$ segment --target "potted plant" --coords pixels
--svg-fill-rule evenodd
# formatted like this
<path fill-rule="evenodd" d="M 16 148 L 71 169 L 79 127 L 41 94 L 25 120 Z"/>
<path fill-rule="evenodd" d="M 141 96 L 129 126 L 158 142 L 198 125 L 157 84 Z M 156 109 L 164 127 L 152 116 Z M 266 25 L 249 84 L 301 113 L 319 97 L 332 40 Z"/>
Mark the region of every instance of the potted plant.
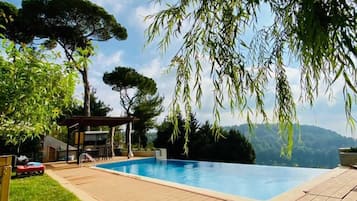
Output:
<path fill-rule="evenodd" d="M 352 147 L 348 148 L 339 148 L 340 165 L 345 166 L 357 165 L 357 147 Z"/>

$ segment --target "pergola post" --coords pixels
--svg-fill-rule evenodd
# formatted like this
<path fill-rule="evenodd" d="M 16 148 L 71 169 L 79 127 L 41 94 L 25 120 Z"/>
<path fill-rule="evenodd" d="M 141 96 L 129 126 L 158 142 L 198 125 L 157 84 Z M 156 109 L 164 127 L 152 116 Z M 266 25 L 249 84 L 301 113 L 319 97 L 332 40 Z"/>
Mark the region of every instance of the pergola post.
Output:
<path fill-rule="evenodd" d="M 71 132 L 69 127 L 67 127 L 67 138 L 66 153 L 66 163 L 68 163 L 69 159 L 69 144 L 70 132 Z"/>
<path fill-rule="evenodd" d="M 128 143 L 127 145 L 128 147 L 127 146 L 128 151 L 128 156 L 127 154 L 128 159 L 132 157 L 134 157 L 134 155 L 132 151 L 131 140 L 131 132 L 132 122 L 128 122 L 130 123 L 127 123 L 127 128 L 126 128 L 128 140 L 127 139 Z"/>
<path fill-rule="evenodd" d="M 115 127 L 110 127 L 110 133 L 111 137 L 110 135 L 111 139 L 110 141 L 111 145 L 110 143 L 111 149 L 111 157 L 114 157 L 115 156 L 114 149 L 114 139 L 115 131 Z"/>
<path fill-rule="evenodd" d="M 81 153 L 80 154 L 81 139 L 82 131 L 84 134 L 84 129 L 81 125 L 81 127 L 79 127 L 77 139 L 77 163 L 79 166 L 79 156 Z"/>
<path fill-rule="evenodd" d="M 67 139 L 66 154 L 66 161 L 68 164 L 69 158 L 69 142 L 70 134 L 75 130 L 76 130 L 79 124 L 77 123 L 73 124 L 74 125 L 68 124 L 67 127 Z"/>

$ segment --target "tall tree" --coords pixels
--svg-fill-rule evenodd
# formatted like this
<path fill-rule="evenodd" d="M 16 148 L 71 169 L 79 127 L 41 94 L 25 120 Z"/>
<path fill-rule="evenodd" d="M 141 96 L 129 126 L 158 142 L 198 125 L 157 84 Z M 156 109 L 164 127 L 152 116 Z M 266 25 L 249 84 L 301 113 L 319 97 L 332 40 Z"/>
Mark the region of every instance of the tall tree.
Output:
<path fill-rule="evenodd" d="M 300 61 L 301 83 L 301 100 L 313 105 L 320 92 L 321 83 L 326 83 L 329 91 L 339 77 L 344 83 L 342 94 L 345 99 L 345 108 L 346 117 L 353 127 L 355 120 L 352 115 L 352 108 L 357 101 L 357 70 L 356 66 L 357 46 L 355 40 L 357 36 L 357 1 L 340 0 L 330 1 L 314 1 L 298 0 L 294 1 L 232 0 L 200 1 L 188 0 L 178 1 L 174 4 L 167 3 L 166 8 L 147 18 L 153 20 L 146 32 L 148 44 L 160 36 L 159 46 L 164 52 L 175 37 L 183 39 L 182 44 L 172 59 L 170 65 L 172 69 L 176 69 L 177 79 L 170 117 L 175 118 L 179 110 L 181 96 L 185 107 L 186 117 L 191 111 L 191 91 L 196 92 L 196 102 L 200 105 L 202 90 L 202 71 L 206 68 L 210 69 L 215 103 L 213 107 L 215 119 L 214 128 L 220 120 L 219 110 L 224 107 L 223 102 L 228 99 L 231 110 L 239 109 L 239 113 L 245 114 L 247 122 L 252 125 L 251 116 L 261 115 L 266 122 L 270 119 L 266 113 L 265 104 L 266 86 L 271 80 L 275 85 L 275 105 L 273 119 L 279 122 L 279 133 L 284 140 L 285 153 L 291 155 L 293 143 L 293 123 L 297 120 L 295 107 L 296 103 L 293 97 L 286 70 L 286 59 L 284 55 L 292 55 Z M 243 36 L 250 27 L 258 27 L 262 19 L 257 18 L 258 11 L 263 4 L 269 6 L 274 16 L 274 20 L 272 24 L 257 31 L 252 41 L 245 41 Z M 195 87 L 191 88 L 191 80 L 195 80 Z M 251 98 L 256 104 L 246 104 Z M 157 3 L 166 3 L 162 0 L 156 0 Z M 190 119 L 186 119 L 186 130 Z M 249 57 L 244 56 L 249 51 Z M 203 62 L 210 65 L 203 66 Z"/>
<path fill-rule="evenodd" d="M 34 50 L 23 45 L 20 52 L 16 47 L 16 45 L 3 39 L 3 47 L 1 48 L 0 65 L 0 135 L 7 143 L 18 146 L 18 152 L 22 142 L 29 138 L 33 138 L 37 137 L 41 134 L 45 134 L 49 132 L 52 126 L 56 124 L 56 119 L 62 114 L 62 110 L 70 106 L 75 87 L 76 73 L 67 70 L 62 66 L 54 63 L 56 57 L 56 53 L 45 52 L 42 50 Z"/>
<path fill-rule="evenodd" d="M 136 114 L 140 121 L 137 125 L 139 129 L 137 134 L 142 135 L 146 130 L 145 126 L 151 126 L 151 123 L 154 117 L 161 113 L 161 106 L 162 98 L 157 95 L 155 96 L 157 91 L 156 84 L 154 80 L 140 74 L 133 69 L 128 67 L 116 67 L 112 72 L 108 73 L 109 72 L 104 73 L 103 78 L 104 83 L 112 87 L 112 89 L 120 93 L 120 103 L 125 111 L 127 116 L 135 116 L 135 112 L 134 107 L 136 110 Z M 128 143 L 129 129 L 128 131 L 129 126 L 127 126 L 126 133 L 127 144 Z"/>
<path fill-rule="evenodd" d="M 70 64 L 70 68 L 76 69 L 81 75 L 84 87 L 84 112 L 86 116 L 90 116 L 90 89 L 88 77 L 88 58 L 94 54 L 92 41 L 106 41 L 112 38 L 119 40 L 123 40 L 127 38 L 127 34 L 126 29 L 117 22 L 113 15 L 108 14 L 103 8 L 87 0 L 23 0 L 22 5 L 12 23 L 8 24 L 7 29 L 9 38 L 13 40 L 27 43 L 36 38 L 45 39 L 44 43 L 47 47 L 52 48 L 58 44 L 63 48 L 67 60 Z"/>
<path fill-rule="evenodd" d="M 133 143 L 137 142 L 140 149 L 141 145 L 146 148 L 147 143 L 147 139 L 146 134 L 148 130 L 154 128 L 155 126 L 155 117 L 157 117 L 163 110 L 162 104 L 163 98 L 158 95 L 155 96 L 142 98 L 135 103 L 133 107 L 133 116 L 138 117 L 138 120 L 134 122 L 134 138 Z"/>
<path fill-rule="evenodd" d="M 154 80 L 150 78 L 144 76 L 138 73 L 135 69 L 127 67 L 116 67 L 112 72 L 108 72 L 104 73 L 103 78 L 104 83 L 112 87 L 112 89 L 120 93 L 120 103 L 125 111 L 127 116 L 133 116 L 133 107 L 138 100 L 142 97 L 149 96 L 153 96 L 157 91 L 156 84 Z"/>

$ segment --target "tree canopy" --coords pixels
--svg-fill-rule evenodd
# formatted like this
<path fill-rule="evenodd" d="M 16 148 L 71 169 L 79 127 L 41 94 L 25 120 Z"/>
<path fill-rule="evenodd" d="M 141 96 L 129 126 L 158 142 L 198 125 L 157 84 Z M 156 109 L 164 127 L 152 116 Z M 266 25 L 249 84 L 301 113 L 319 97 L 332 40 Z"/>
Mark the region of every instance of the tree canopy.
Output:
<path fill-rule="evenodd" d="M 5 23 L 5 36 L 12 40 L 17 42 L 30 43 L 35 39 L 41 39 L 48 48 L 53 48 L 58 44 L 63 48 L 67 61 L 72 65 L 67 65 L 71 68 L 77 69 L 81 74 L 84 86 L 84 107 L 86 116 L 90 116 L 90 90 L 88 76 L 88 58 L 94 54 L 92 41 L 106 41 L 112 38 L 119 40 L 124 40 L 128 37 L 126 30 L 121 24 L 117 22 L 113 15 L 108 14 L 105 9 L 87 0 L 22 0 L 22 7 L 16 11 L 8 12 L 15 15 L 10 23 Z M 5 10 L 12 10 L 13 6 L 3 3 L 0 5 Z"/>
<path fill-rule="evenodd" d="M 36 50 L 22 45 L 20 52 L 14 43 L 3 40 L 3 45 L 0 58 L 0 135 L 9 143 L 16 145 L 24 141 L 28 138 L 32 138 L 47 133 L 56 122 L 56 120 L 65 108 L 69 107 L 72 102 L 72 96 L 74 92 L 76 76 L 73 72 L 66 70 L 64 66 L 53 63 L 57 53 L 44 52 L 43 50 Z"/>
<path fill-rule="evenodd" d="M 105 72 L 103 76 L 103 80 L 106 85 L 112 86 L 112 89 L 120 93 L 120 103 L 128 116 L 133 115 L 132 108 L 137 100 L 138 101 L 140 97 L 143 97 L 149 95 L 154 95 L 157 91 L 156 82 L 152 79 L 142 75 L 132 68 L 128 67 L 117 67 L 111 72 Z M 131 94 L 130 90 L 133 90 Z"/>
<path fill-rule="evenodd" d="M 18 10 L 17 9 L 15 6 L 9 3 L 5 2 L 0 2 L 0 15 L 1 13 L 0 20 L 0 25 L 2 26 L 0 30 L 0 34 L 1 33 L 4 35 L 9 34 L 9 31 L 6 30 L 6 28 L 14 19 L 17 15 Z"/>
<path fill-rule="evenodd" d="M 231 0 L 199 1 L 193 0 L 181 1 L 171 4 L 161 0 L 154 1 L 166 5 L 166 8 L 148 17 L 152 22 L 146 31 L 148 43 L 158 40 L 161 50 L 166 51 L 172 40 L 176 38 L 182 41 L 169 66 L 176 71 L 176 82 L 175 93 L 171 107 L 170 117 L 174 123 L 176 116 L 180 109 L 180 104 L 183 103 L 186 116 L 189 117 L 194 101 L 200 108 L 202 92 L 202 72 L 208 67 L 213 86 L 214 103 L 213 110 L 215 119 L 214 128 L 220 122 L 220 109 L 225 108 L 224 101 L 228 100 L 230 109 L 244 115 L 251 126 L 253 117 L 260 116 L 267 122 L 272 119 L 279 122 L 279 133 L 284 141 L 284 153 L 291 155 L 293 143 L 293 123 L 298 121 L 296 115 L 296 100 L 294 100 L 286 69 L 288 62 L 286 55 L 290 55 L 299 61 L 301 77 L 300 83 L 301 87 L 300 101 L 313 105 L 318 96 L 322 94 L 321 87 L 326 86 L 325 90 L 331 90 L 337 78 L 343 80 L 342 94 L 344 97 L 346 118 L 353 127 L 356 121 L 352 115 L 352 108 L 357 102 L 357 70 L 356 66 L 357 48 L 357 30 L 356 1 L 341 0 L 331 1 L 308 1 L 304 0 L 288 1 Z M 275 104 L 273 112 L 273 118 L 267 115 L 265 104 L 266 87 L 270 81 L 275 84 Z M 272 24 L 261 28 L 257 25 L 266 19 L 258 19 L 257 14 L 262 5 L 268 6 L 273 14 L 274 19 Z M 251 41 L 245 41 L 243 36 L 254 27 L 255 35 Z M 188 130 L 190 119 L 186 118 L 186 130 Z M 195 93 L 195 99 L 190 98 Z M 244 54 L 248 52 L 249 58 Z"/>
<path fill-rule="evenodd" d="M 86 48 L 89 44 L 88 42 L 93 40 L 102 41 L 108 40 L 114 37 L 118 40 L 122 40 L 127 38 L 127 34 L 126 29 L 117 22 L 113 15 L 108 14 L 103 8 L 87 0 L 23 0 L 22 4 L 22 8 L 19 9 L 19 14 L 17 18 L 23 23 L 22 26 L 29 26 L 26 31 L 26 33 L 35 37 L 43 38 L 56 41 L 60 45 L 66 50 L 74 51 L 78 48 Z"/>
<path fill-rule="evenodd" d="M 133 122 L 135 123 L 133 124 L 134 132 L 133 142 L 138 143 L 140 149 L 140 146 L 146 147 L 147 143 L 147 139 L 146 135 L 147 131 L 148 131 L 156 126 L 155 122 L 155 118 L 163 112 L 162 101 L 163 103 L 163 97 L 160 97 L 158 94 L 154 96 L 145 97 L 141 98 L 134 104 L 133 109 L 133 116 L 138 118 L 138 120 Z"/>
<path fill-rule="evenodd" d="M 120 103 L 125 112 L 127 116 L 136 116 L 139 120 L 134 123 L 134 142 L 138 142 L 140 147 L 142 145 L 146 146 L 147 139 L 145 135 L 148 130 L 149 129 L 154 127 L 154 121 L 155 117 L 159 115 L 163 110 L 161 105 L 163 100 L 164 99 L 157 94 L 157 89 L 156 84 L 154 80 L 138 73 L 135 69 L 128 67 L 119 67 L 121 66 L 115 68 L 112 72 L 108 72 L 104 73 L 103 78 L 104 83 L 112 87 L 113 90 L 119 92 Z M 125 134 L 128 136 L 128 126 Z"/>

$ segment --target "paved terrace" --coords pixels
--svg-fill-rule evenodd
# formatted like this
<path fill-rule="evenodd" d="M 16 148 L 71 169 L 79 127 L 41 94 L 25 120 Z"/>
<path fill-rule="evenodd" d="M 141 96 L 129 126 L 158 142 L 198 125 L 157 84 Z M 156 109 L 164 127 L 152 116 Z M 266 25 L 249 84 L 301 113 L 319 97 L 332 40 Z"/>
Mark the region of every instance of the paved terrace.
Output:
<path fill-rule="evenodd" d="M 47 174 L 56 180 L 63 186 L 78 196 L 81 200 L 88 201 L 140 201 L 145 200 L 149 201 L 153 200 L 158 201 L 209 201 L 232 200 L 247 201 L 252 199 L 243 198 L 236 196 L 232 196 L 201 189 L 169 184 L 165 182 L 150 181 L 136 177 L 130 177 L 115 173 L 100 170 L 88 167 L 94 164 L 87 164 L 79 168 L 76 164 L 51 163 L 46 165 L 47 169 Z M 314 180 L 276 197 L 271 200 L 278 201 L 287 201 L 291 200 L 308 201 L 357 201 L 357 170 L 348 168 L 336 168 L 330 172 L 321 176 Z M 126 157 L 115 157 L 112 161 L 126 160 Z"/>

